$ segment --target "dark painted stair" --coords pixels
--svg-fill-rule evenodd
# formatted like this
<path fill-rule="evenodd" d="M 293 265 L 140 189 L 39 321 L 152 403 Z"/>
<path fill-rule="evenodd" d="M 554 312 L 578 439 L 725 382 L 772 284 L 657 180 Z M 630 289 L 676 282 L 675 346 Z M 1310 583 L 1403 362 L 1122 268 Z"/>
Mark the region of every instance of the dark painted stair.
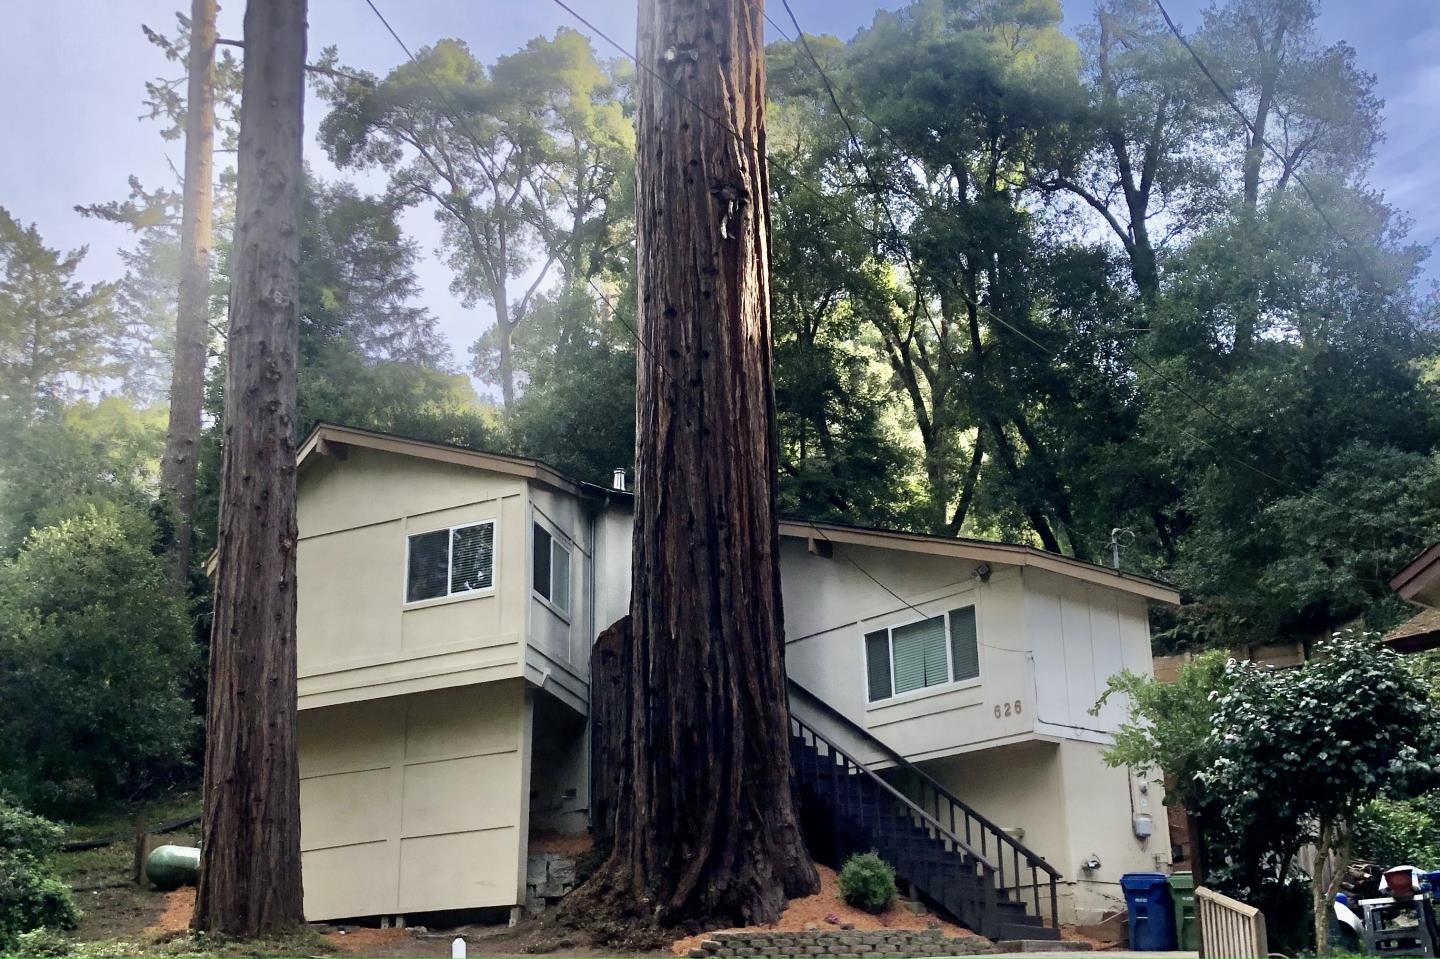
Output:
<path fill-rule="evenodd" d="M 837 869 L 852 853 L 875 851 L 895 869 L 898 878 L 909 884 L 918 897 L 973 931 L 993 939 L 1058 939 L 1056 883 L 1060 875 L 1048 863 L 953 797 L 922 772 L 902 760 L 898 771 L 923 777 L 918 797 L 909 796 L 884 776 L 862 764 L 802 720 L 791 715 L 791 746 L 803 827 L 809 847 L 817 859 Z M 1048 917 L 1042 918 L 1041 889 L 1048 885 Z"/>

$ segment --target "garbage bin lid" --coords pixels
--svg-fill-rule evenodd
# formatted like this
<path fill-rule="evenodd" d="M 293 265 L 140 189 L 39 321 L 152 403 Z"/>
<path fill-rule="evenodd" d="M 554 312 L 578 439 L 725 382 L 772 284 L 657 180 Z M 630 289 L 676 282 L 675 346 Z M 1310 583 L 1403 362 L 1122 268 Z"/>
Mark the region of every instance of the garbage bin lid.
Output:
<path fill-rule="evenodd" d="M 1129 873 L 1122 875 L 1121 880 L 1122 888 L 1138 891 L 1148 890 L 1160 885 L 1168 884 L 1168 876 L 1162 873 L 1154 872 L 1141 872 L 1137 873 Z"/>

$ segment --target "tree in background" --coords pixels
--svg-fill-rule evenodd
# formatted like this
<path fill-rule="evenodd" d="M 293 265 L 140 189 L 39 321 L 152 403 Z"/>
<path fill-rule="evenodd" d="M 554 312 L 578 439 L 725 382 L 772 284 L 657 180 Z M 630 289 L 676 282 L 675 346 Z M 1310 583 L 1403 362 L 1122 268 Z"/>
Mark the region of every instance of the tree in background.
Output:
<path fill-rule="evenodd" d="M 1065 191 L 1097 213 L 1126 254 L 1133 284 L 1145 304 L 1153 304 L 1161 289 L 1159 259 L 1171 243 L 1218 207 L 1214 153 L 1219 147 L 1213 121 L 1213 92 L 1186 52 L 1169 31 L 1150 0 L 1108 0 L 1097 7 L 1094 22 L 1080 29 L 1085 104 L 1072 119 L 1046 139 L 1051 152 L 1041 154 L 1035 175 L 1037 187 Z"/>
<path fill-rule="evenodd" d="M 179 231 L 180 270 L 169 397 L 169 424 L 162 467 L 162 490 L 173 515 L 174 528 L 168 548 L 171 589 L 179 596 L 189 592 L 197 468 L 202 427 L 205 376 L 210 338 L 210 261 L 213 242 L 213 181 L 215 118 L 216 0 L 192 0 L 187 68 L 188 78 L 185 106 L 185 160 Z"/>
<path fill-rule="evenodd" d="M 558 261 L 569 256 L 573 283 L 584 275 L 583 252 L 587 233 L 603 238 L 615 174 L 606 164 L 626 151 L 618 112 L 606 105 L 616 97 L 615 81 L 595 62 L 588 40 L 564 29 L 552 40 L 538 39 L 487 68 L 458 40 L 441 40 L 379 82 L 362 73 L 359 80 L 330 76 L 318 85 L 332 109 L 321 125 L 321 137 L 332 160 L 341 168 L 382 169 L 390 175 L 389 194 L 399 205 L 429 204 L 444 229 L 444 248 L 454 278 L 450 287 L 468 303 L 488 302 L 494 309 L 494 323 L 477 342 L 477 373 L 499 386 L 508 418 L 520 388 L 514 361 L 514 336 L 530 315 L 542 286 Z M 331 49 L 321 63 L 332 67 L 338 57 Z M 569 221 L 556 225 L 556 212 L 565 214 Z M 518 279 L 524 292 L 511 291 Z"/>
<path fill-rule="evenodd" d="M 299 238 L 304 179 L 302 160 L 306 35 L 306 0 L 248 0 L 244 21 L 245 57 L 239 146 L 237 203 L 227 361 L 217 578 L 209 667 L 200 870 L 193 926 L 203 931 L 250 937 L 295 926 L 304 921 L 300 867 L 299 777 L 296 738 L 296 377 L 299 349 Z"/>
<path fill-rule="evenodd" d="M 164 571 L 147 517 L 117 503 L 89 506 L 70 518 L 32 532 L 17 556 L 0 566 L 0 789 L 45 815 L 69 817 L 149 797 L 184 774 L 200 727 L 186 693 L 199 663 L 185 604 L 166 595 Z"/>
<path fill-rule="evenodd" d="M 87 285 L 74 278 L 86 252 L 85 247 L 65 254 L 45 246 L 35 225 L 23 226 L 0 207 L 0 399 L 20 421 L 30 422 L 43 408 L 64 401 L 81 383 L 93 383 L 109 371 L 105 349 L 114 331 L 113 300 L 114 286 L 106 283 Z"/>
<path fill-rule="evenodd" d="M 123 398 L 114 397 L 93 403 L 78 402 L 23 427 L 0 425 L 0 445 L 6 452 L 0 459 L 0 560 L 14 557 L 31 531 L 56 525 L 93 508 L 108 512 L 113 506 L 138 542 L 154 543 L 162 539 L 153 518 L 155 489 L 164 435 L 165 413 L 163 407 L 138 408 Z"/>
<path fill-rule="evenodd" d="M 843 125 L 823 100 L 825 94 L 803 49 L 792 43 L 775 43 L 767 51 L 767 81 L 773 106 L 766 138 L 771 164 L 785 171 L 772 182 L 774 245 L 772 300 L 780 461 L 779 504 L 784 514 L 881 526 L 909 526 L 923 523 L 924 516 L 906 494 L 915 458 L 889 410 L 889 376 L 878 358 L 876 337 L 867 320 L 873 311 L 891 312 L 895 293 L 864 222 L 875 217 L 873 205 L 861 192 L 826 197 L 825 180 L 836 172 L 847 147 Z M 813 38 L 806 41 L 816 55 L 832 62 L 842 46 L 836 40 Z M 964 521 L 968 506 L 963 493 L 951 519 L 956 531 Z"/>

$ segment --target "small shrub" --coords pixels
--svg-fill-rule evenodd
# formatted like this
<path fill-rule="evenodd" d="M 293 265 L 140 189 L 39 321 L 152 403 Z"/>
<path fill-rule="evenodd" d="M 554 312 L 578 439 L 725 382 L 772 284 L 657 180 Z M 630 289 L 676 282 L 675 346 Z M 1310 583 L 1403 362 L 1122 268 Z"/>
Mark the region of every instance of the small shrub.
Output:
<path fill-rule="evenodd" d="M 21 933 L 17 938 L 16 956 L 23 957 L 62 957 L 74 954 L 74 947 L 63 935 L 48 928 L 43 927 L 32 931 Z"/>
<path fill-rule="evenodd" d="M 69 887 L 53 873 L 49 861 L 61 834 L 58 826 L 0 799 L 0 951 L 10 952 L 24 945 L 19 938 L 22 934 L 45 928 L 58 929 L 73 928 L 79 918 Z"/>
<path fill-rule="evenodd" d="M 875 914 L 885 912 L 894 902 L 897 895 L 894 869 L 874 852 L 851 856 L 844 864 L 838 876 L 838 886 L 845 901 L 849 904 Z"/>

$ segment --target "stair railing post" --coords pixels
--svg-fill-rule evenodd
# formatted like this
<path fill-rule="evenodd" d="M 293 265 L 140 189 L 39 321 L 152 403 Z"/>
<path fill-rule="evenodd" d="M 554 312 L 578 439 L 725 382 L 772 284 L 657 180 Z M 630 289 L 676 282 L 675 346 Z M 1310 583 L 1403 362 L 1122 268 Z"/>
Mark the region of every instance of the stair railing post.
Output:
<path fill-rule="evenodd" d="M 984 877 L 984 890 L 983 923 L 989 930 L 984 934 L 993 938 L 998 938 L 1001 933 L 998 912 L 998 894 L 993 870 L 982 867 L 982 873 Z"/>

